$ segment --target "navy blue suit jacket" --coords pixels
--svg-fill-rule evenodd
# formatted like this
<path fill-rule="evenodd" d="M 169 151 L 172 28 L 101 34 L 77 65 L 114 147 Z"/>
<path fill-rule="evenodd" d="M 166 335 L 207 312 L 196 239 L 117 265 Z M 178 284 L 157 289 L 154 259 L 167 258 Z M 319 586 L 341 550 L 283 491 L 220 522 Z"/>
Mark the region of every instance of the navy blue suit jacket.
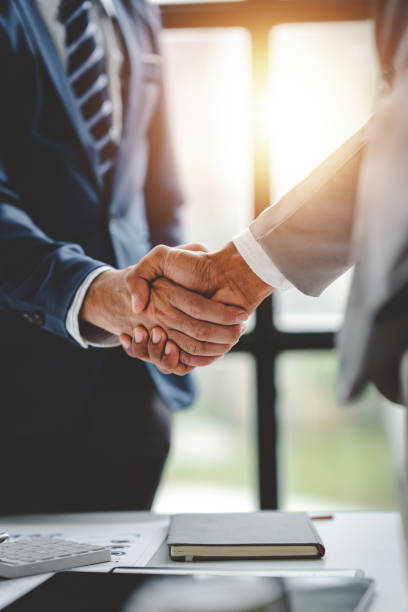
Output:
<path fill-rule="evenodd" d="M 157 243 L 175 244 L 180 241 L 178 215 L 181 197 L 176 177 L 166 124 L 160 64 L 158 57 L 157 36 L 159 21 L 157 10 L 142 0 L 115 0 L 118 24 L 125 45 L 127 77 L 124 95 L 124 128 L 111 195 L 103 193 L 94 152 L 53 42 L 32 0 L 0 0 L 0 316 L 1 410 L 2 428 L 11 435 L 30 434 L 60 427 L 74 418 L 83 410 L 97 380 L 106 349 L 81 349 L 68 335 L 65 324 L 68 309 L 79 286 L 89 272 L 104 263 L 121 268 L 135 263 Z M 190 379 L 162 375 L 149 363 L 148 368 L 157 388 L 171 409 L 186 407 L 193 399 Z"/>

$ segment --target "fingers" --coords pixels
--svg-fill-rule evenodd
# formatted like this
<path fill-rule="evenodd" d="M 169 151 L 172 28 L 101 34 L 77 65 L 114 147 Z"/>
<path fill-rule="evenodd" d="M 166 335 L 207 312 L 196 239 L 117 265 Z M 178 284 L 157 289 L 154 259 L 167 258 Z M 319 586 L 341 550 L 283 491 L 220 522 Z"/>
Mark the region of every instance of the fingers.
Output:
<path fill-rule="evenodd" d="M 161 328 L 156 327 L 151 330 L 150 339 L 147 348 L 151 362 L 154 363 L 159 370 L 166 374 L 173 373 L 184 375 L 194 367 L 200 366 L 200 367 L 209 365 L 220 357 L 213 357 L 194 356 L 184 353 L 185 357 L 184 361 L 180 361 L 180 351 L 177 345 L 170 340 L 167 340 L 167 335 Z M 187 369 L 186 366 L 192 366 Z"/>
<path fill-rule="evenodd" d="M 209 365 L 215 361 L 219 357 L 212 357 L 194 356 L 184 352 L 180 352 L 178 346 L 172 341 L 167 339 L 166 333 L 160 328 L 156 327 L 151 330 L 150 338 L 146 329 L 139 325 L 134 331 L 133 338 L 125 334 L 121 334 L 119 338 L 123 348 L 129 357 L 136 358 L 153 363 L 162 373 L 169 374 L 184 375 L 191 371 L 194 367 L 201 367 Z"/>
<path fill-rule="evenodd" d="M 142 325 L 135 328 L 132 339 L 127 335 L 124 339 L 125 334 L 121 334 L 120 339 L 125 351 L 130 357 L 137 358 L 153 363 L 162 373 L 167 374 L 185 375 L 193 369 L 193 366 L 179 362 L 179 348 L 172 342 L 167 340 L 167 334 L 159 327 L 155 327 L 151 330 L 150 337 L 146 329 Z"/>
<path fill-rule="evenodd" d="M 151 362 L 155 364 L 160 371 L 166 374 L 184 375 L 192 370 L 195 366 L 180 361 L 180 351 L 178 346 L 172 341 L 167 339 L 166 333 L 160 327 L 156 327 L 151 330 L 150 339 L 148 346 L 148 351 Z M 201 366 L 208 365 L 213 362 L 215 358 L 198 357 L 195 364 Z"/>
<path fill-rule="evenodd" d="M 206 345 L 209 350 L 201 354 L 208 355 L 216 355 L 220 354 L 236 343 L 239 339 L 241 335 L 241 325 L 235 325 L 223 326 L 194 319 L 179 311 L 170 314 L 169 319 L 168 328 L 169 332 L 177 332 L 184 336 L 190 337 L 193 340 L 197 340 Z M 181 345 L 177 342 L 180 347 L 191 353 L 186 347 Z"/>
<path fill-rule="evenodd" d="M 225 355 L 220 355 L 216 357 L 205 357 L 192 355 L 184 351 L 180 351 L 180 356 L 179 358 L 180 362 L 187 366 L 194 367 L 202 367 L 207 366 L 216 361 Z"/>
<path fill-rule="evenodd" d="M 193 369 L 193 366 L 189 366 L 179 361 L 179 349 L 175 343 L 167 340 L 167 334 L 160 328 L 156 327 L 151 330 L 150 339 L 148 346 L 148 351 L 151 362 L 164 374 L 175 374 L 181 376 L 185 375 Z"/>
<path fill-rule="evenodd" d="M 179 348 L 171 341 L 167 341 L 167 337 L 164 333 L 163 335 L 165 339 L 157 345 L 154 344 L 153 334 L 155 333 L 155 329 L 153 329 L 150 343 L 149 344 L 149 353 L 152 361 L 160 371 L 167 374 L 172 373 L 180 373 L 184 374 L 184 368 L 180 368 L 179 359 Z"/>
<path fill-rule="evenodd" d="M 169 329 L 168 332 L 169 339 L 173 340 L 180 349 L 191 355 L 200 356 L 204 358 L 209 358 L 218 357 L 223 355 L 230 350 L 232 346 L 236 342 L 229 344 L 223 344 L 207 342 L 202 342 L 195 339 L 190 336 L 173 329 Z M 213 361 L 210 360 L 199 364 L 202 365 L 207 365 Z"/>
<path fill-rule="evenodd" d="M 153 249 L 136 265 L 129 268 L 125 275 L 125 283 L 132 300 L 132 308 L 134 313 L 141 313 L 149 303 L 151 284 L 154 280 L 160 277 L 167 277 L 181 286 L 185 286 L 195 291 L 203 293 L 213 292 L 217 287 L 209 286 L 209 278 L 211 274 L 209 267 L 208 252 L 195 251 L 196 247 L 201 249 L 203 245 L 188 245 L 191 250 L 185 250 L 178 248 L 170 248 L 163 245 L 159 245 Z"/>
<path fill-rule="evenodd" d="M 137 332 L 137 336 L 138 342 L 135 342 L 135 335 L 133 338 L 128 335 L 123 333 L 119 335 L 119 339 L 121 343 L 123 349 L 129 357 L 136 358 L 146 361 L 150 360 L 148 351 L 147 346 L 149 338 L 147 331 L 143 327 L 139 327 Z"/>
<path fill-rule="evenodd" d="M 132 308 L 135 313 L 140 313 L 145 309 L 148 303 L 150 295 L 150 282 L 163 275 L 167 254 L 170 249 L 163 244 L 154 248 L 136 265 L 129 268 L 125 276 L 125 283 L 130 294 L 131 294 Z"/>
<path fill-rule="evenodd" d="M 150 283 L 156 278 L 170 274 L 170 278 L 181 283 L 187 268 L 190 276 L 191 269 L 197 263 L 197 259 L 192 259 L 182 253 L 185 252 L 209 253 L 209 248 L 200 243 L 190 243 L 176 248 L 171 249 L 164 245 L 159 245 L 154 248 L 136 265 L 129 268 L 125 276 L 125 281 L 127 288 L 131 295 L 132 307 L 134 313 L 140 313 L 145 309 L 149 301 L 150 295 Z M 166 264 L 171 260 L 171 265 Z"/>
<path fill-rule="evenodd" d="M 178 369 L 177 368 L 179 363 L 179 348 L 172 342 L 167 342 L 167 335 L 160 327 L 154 327 L 151 331 L 148 346 L 149 357 L 159 370 L 165 373 L 169 373 Z"/>
<path fill-rule="evenodd" d="M 137 314 L 142 312 L 148 305 L 150 297 L 150 285 L 149 281 L 142 277 L 134 274 L 134 271 L 128 271 L 125 276 L 125 283 L 131 296 L 132 311 Z"/>
<path fill-rule="evenodd" d="M 206 312 L 208 308 L 211 317 L 217 318 L 221 312 L 221 317 L 230 321 L 247 317 L 246 313 L 232 307 L 234 313 L 239 312 L 238 317 L 235 313 L 232 318 L 229 309 L 222 304 L 211 301 L 165 279 L 156 279 L 151 288 L 151 301 L 145 315 L 151 319 L 152 325 L 159 325 L 167 330 L 179 332 L 185 336 L 190 336 L 192 339 L 214 344 L 231 345 L 237 342 L 241 334 L 241 324 L 218 325 L 201 319 L 206 317 Z M 218 355 L 226 351 L 227 347 L 206 347 L 212 350 L 200 354 L 207 355 Z M 177 344 L 187 352 L 190 352 L 181 337 L 182 345 L 176 340 Z M 184 309 L 191 312 L 196 318 L 185 313 Z"/>
<path fill-rule="evenodd" d="M 231 325 L 248 322 L 248 315 L 244 309 L 230 305 L 226 305 L 204 297 L 193 292 L 178 287 L 172 292 L 171 299 L 171 304 L 179 310 L 187 314 L 194 319 L 215 323 L 221 325 Z"/>

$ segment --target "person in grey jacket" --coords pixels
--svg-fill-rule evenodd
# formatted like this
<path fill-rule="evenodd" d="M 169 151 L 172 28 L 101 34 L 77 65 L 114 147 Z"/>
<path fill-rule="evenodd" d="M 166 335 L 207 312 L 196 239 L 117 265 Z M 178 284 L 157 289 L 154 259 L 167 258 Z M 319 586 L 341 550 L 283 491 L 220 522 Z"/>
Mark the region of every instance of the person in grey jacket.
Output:
<path fill-rule="evenodd" d="M 142 260 L 129 279 L 128 289 L 143 302 L 147 301 L 150 289 L 147 281 L 161 275 L 214 299 L 242 306 L 250 313 L 273 290 L 293 286 L 306 294 L 317 296 L 346 269 L 354 264 L 354 275 L 348 301 L 344 325 L 339 337 L 340 360 L 339 395 L 344 400 L 352 399 L 370 380 L 390 400 L 408 406 L 408 109 L 408 3 L 404 0 L 378 0 L 376 4 L 376 39 L 382 74 L 375 114 L 364 126 L 312 173 L 278 202 L 268 208 L 241 234 L 216 253 L 196 252 L 158 247 Z M 163 345 L 153 346 L 145 329 L 137 328 L 139 342 L 122 334 L 121 338 L 128 355 L 151 360 L 160 367 L 166 365 L 166 357 L 161 349 Z M 403 514 L 408 535 L 408 462 L 406 457 L 406 468 L 400 479 Z M 190 356 L 180 349 L 178 367 L 201 366 L 200 355 Z"/>
<path fill-rule="evenodd" d="M 404 1 L 387 1 L 377 2 L 377 44 L 383 72 L 375 113 L 364 126 L 307 177 L 279 201 L 266 209 L 248 228 L 216 253 L 156 247 L 134 269 L 128 279 L 128 289 L 143 305 L 148 299 L 150 288 L 147 281 L 163 276 L 214 299 L 242 306 L 250 313 L 273 290 L 293 286 L 305 294 L 317 296 L 351 265 L 355 267 L 344 326 L 339 340 L 341 364 L 340 394 L 343 399 L 354 397 L 368 380 L 373 381 L 384 395 L 393 401 L 403 401 L 399 367 L 408 340 L 405 301 L 408 297 L 408 114 L 406 103 L 408 92 L 408 6 Z M 138 343 L 122 334 L 122 341 L 130 355 L 152 360 L 163 367 L 163 356 L 158 348 L 154 351 L 143 328 L 138 328 Z M 179 362 L 191 367 L 201 365 L 200 357 L 180 350 Z M 205 320 L 204 310 L 196 316 Z"/>

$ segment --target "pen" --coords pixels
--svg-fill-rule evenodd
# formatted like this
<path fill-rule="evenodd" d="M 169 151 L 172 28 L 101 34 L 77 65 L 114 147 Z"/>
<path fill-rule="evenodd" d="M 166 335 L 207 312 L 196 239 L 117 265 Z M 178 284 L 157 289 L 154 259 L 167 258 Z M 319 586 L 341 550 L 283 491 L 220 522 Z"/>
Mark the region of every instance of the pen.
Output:
<path fill-rule="evenodd" d="M 8 533 L 4 532 L 2 533 L 0 533 L 0 543 L 2 543 L 7 540 L 9 536 Z"/>
<path fill-rule="evenodd" d="M 334 518 L 334 515 L 312 515 L 314 516 L 310 516 L 311 520 L 330 520 Z"/>

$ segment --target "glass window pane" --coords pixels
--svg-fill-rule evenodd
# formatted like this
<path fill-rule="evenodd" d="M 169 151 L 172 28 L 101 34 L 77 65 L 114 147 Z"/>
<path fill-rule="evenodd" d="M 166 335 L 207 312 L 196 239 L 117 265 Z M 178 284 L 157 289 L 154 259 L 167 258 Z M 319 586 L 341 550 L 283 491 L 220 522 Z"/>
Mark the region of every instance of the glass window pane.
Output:
<path fill-rule="evenodd" d="M 300 180 L 366 121 L 372 110 L 376 84 L 377 72 L 374 45 L 373 25 L 370 21 L 352 22 L 292 24 L 275 27 L 270 34 L 270 94 L 268 112 L 270 120 L 271 166 L 271 191 L 273 199 L 277 199 Z M 327 330 L 339 327 L 349 281 L 347 277 L 337 281 L 318 299 L 307 297 L 296 291 L 275 294 L 276 322 L 280 328 L 288 330 Z"/>
<path fill-rule="evenodd" d="M 257 508 L 255 436 L 254 432 L 255 410 L 255 371 L 253 358 L 246 354 L 230 354 L 209 367 L 197 370 L 196 374 L 199 390 L 199 397 L 193 409 L 176 413 L 171 455 L 167 464 L 154 509 L 160 512 L 250 511 Z"/>
<path fill-rule="evenodd" d="M 185 240 L 205 242 L 211 249 L 220 248 L 240 229 L 247 224 L 252 215 L 252 164 L 250 124 L 250 44 L 248 34 L 244 29 L 223 29 L 165 30 L 162 35 L 166 87 L 169 106 L 170 123 L 186 204 L 183 211 Z M 253 359 L 247 355 L 233 354 L 207 368 L 196 371 L 199 390 L 198 400 L 190 410 L 176 414 L 172 450 L 154 509 L 164 512 L 220 510 L 249 510 L 256 507 L 253 415 L 255 384 Z"/>
<path fill-rule="evenodd" d="M 352 277 L 352 270 L 349 270 L 328 287 L 318 298 L 307 296 L 295 289 L 282 292 L 277 291 L 274 295 L 275 313 L 275 323 L 278 328 L 284 331 L 340 331 L 346 305 L 348 292 Z"/>
<path fill-rule="evenodd" d="M 186 240 L 205 242 L 211 249 L 219 249 L 239 230 L 246 226 L 253 214 L 252 159 L 250 121 L 250 42 L 248 34 L 245 30 L 237 28 L 221 29 L 190 29 L 165 30 L 162 35 L 166 83 L 169 105 L 171 127 L 175 143 L 178 164 L 186 201 L 183 213 Z"/>
<path fill-rule="evenodd" d="M 278 358 L 277 373 L 279 384 L 278 412 L 279 426 L 279 449 L 281 506 L 286 509 L 306 510 L 396 508 L 392 455 L 387 434 L 387 427 L 392 416 L 390 408 L 372 387 L 360 399 L 347 407 L 341 407 L 336 400 L 336 378 L 337 366 L 336 353 L 329 351 L 294 351 L 284 353 Z"/>
<path fill-rule="evenodd" d="M 165 30 L 162 35 L 166 87 L 169 106 L 170 123 L 186 204 L 183 211 L 185 240 L 205 242 L 211 249 L 219 249 L 240 229 L 246 225 L 252 216 L 252 163 L 250 123 L 250 44 L 248 33 L 242 29 L 223 29 Z M 190 410 L 176 414 L 172 451 L 154 509 L 164 512 L 220 510 L 248 510 L 256 508 L 253 415 L 255 381 L 252 358 L 246 355 L 235 354 L 226 357 L 210 367 L 196 372 L 199 388 L 199 399 Z"/>

